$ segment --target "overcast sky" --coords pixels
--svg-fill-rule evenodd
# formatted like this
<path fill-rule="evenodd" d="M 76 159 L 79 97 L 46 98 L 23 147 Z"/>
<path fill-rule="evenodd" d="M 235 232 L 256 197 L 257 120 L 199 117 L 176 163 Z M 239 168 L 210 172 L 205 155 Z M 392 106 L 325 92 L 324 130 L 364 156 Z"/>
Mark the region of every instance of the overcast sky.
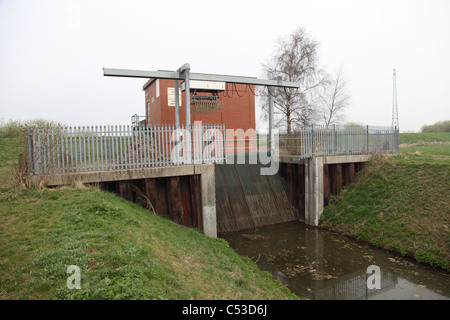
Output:
<path fill-rule="evenodd" d="M 141 89 L 146 79 L 103 77 L 102 67 L 151 70 L 175 70 L 185 63 L 190 63 L 192 72 L 197 72 L 262 77 L 261 64 L 270 59 L 276 38 L 292 33 L 297 27 L 305 27 L 320 44 L 320 66 L 330 73 L 341 64 L 348 79 L 348 91 L 351 96 L 351 103 L 346 112 L 347 120 L 372 125 L 391 125 L 393 86 L 393 69 L 397 69 L 397 90 L 400 131 L 419 131 L 422 125 L 450 119 L 450 0 L 429 0 L 347 1 L 342 0 L 212 1 L 172 0 L 156 1 L 91 1 L 0 0 L 0 116 L 1 120 L 44 118 L 71 125 L 130 124 L 130 117 L 136 113 L 144 115 L 144 93 Z"/>

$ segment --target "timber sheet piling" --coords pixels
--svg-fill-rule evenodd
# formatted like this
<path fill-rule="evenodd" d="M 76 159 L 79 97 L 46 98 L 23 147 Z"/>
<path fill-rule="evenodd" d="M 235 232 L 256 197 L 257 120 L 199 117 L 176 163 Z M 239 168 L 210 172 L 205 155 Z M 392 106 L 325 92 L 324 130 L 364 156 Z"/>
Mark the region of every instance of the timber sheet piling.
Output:
<path fill-rule="evenodd" d="M 217 164 L 215 167 L 217 214 L 217 221 L 218 233 L 223 233 L 256 228 L 262 226 L 291 221 L 298 220 L 298 211 L 291 206 L 284 190 L 280 176 L 278 174 L 272 175 L 260 175 L 261 164 Z"/>

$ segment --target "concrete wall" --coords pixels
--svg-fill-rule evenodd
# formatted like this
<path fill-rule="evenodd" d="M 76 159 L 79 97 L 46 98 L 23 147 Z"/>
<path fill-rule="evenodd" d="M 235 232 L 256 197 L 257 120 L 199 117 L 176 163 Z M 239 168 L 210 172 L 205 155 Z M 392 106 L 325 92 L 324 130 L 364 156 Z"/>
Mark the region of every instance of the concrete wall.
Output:
<path fill-rule="evenodd" d="M 368 161 L 371 156 L 365 155 L 356 155 L 352 156 L 342 156 L 322 157 L 308 158 L 305 162 L 305 223 L 314 226 L 318 226 L 325 205 L 328 201 L 328 196 L 332 190 L 336 195 L 343 186 L 352 182 L 354 178 L 355 171 L 355 163 L 362 163 Z M 329 175 L 329 170 L 331 165 L 336 165 L 338 169 L 346 168 L 336 175 Z M 330 191 L 330 185 L 337 186 Z M 361 165 L 356 165 L 358 169 L 362 167 Z"/>
<path fill-rule="evenodd" d="M 318 226 L 319 220 L 321 215 L 323 211 L 324 200 L 323 191 L 323 158 L 315 157 L 317 158 L 308 158 L 305 162 L 305 223 L 309 225 Z"/>
<path fill-rule="evenodd" d="M 201 191 L 202 213 L 203 230 L 205 234 L 210 237 L 217 237 L 217 228 L 216 205 L 215 182 L 215 165 L 207 165 L 200 168 L 199 172 L 201 179 Z"/>
<path fill-rule="evenodd" d="M 147 196 L 157 201 L 157 193 L 151 194 L 152 184 L 151 179 L 167 178 L 170 185 L 168 202 L 176 201 L 170 206 L 174 206 L 176 213 L 177 203 L 182 203 L 186 197 L 182 195 L 179 189 L 182 184 L 179 177 L 188 176 L 200 176 L 199 192 L 195 192 L 195 188 L 190 188 L 191 208 L 198 207 L 199 213 L 191 213 L 191 221 L 194 214 L 198 216 L 197 225 L 207 236 L 217 237 L 216 178 L 214 164 L 202 164 L 200 165 L 188 165 L 152 168 L 132 169 L 111 171 L 64 174 L 57 174 L 49 176 L 32 176 L 32 182 L 34 186 L 44 185 L 51 186 L 70 184 L 77 182 L 88 184 L 93 183 L 118 183 L 116 189 L 127 198 L 133 202 L 133 198 L 130 181 L 143 180 L 145 192 L 147 192 Z M 288 192 L 285 202 L 290 201 L 294 209 L 301 214 L 303 210 L 298 210 L 301 206 L 302 198 L 304 203 L 304 222 L 309 225 L 318 226 L 326 200 L 330 194 L 336 194 L 344 184 L 350 183 L 353 179 L 355 172 L 362 167 L 361 163 L 369 160 L 370 156 L 343 156 L 341 157 L 320 157 L 305 159 L 302 165 L 290 158 L 281 159 L 281 176 L 288 181 L 287 186 L 295 186 L 297 193 Z M 349 169 L 345 169 L 345 179 L 340 178 L 341 174 L 330 174 L 330 172 L 338 172 L 347 163 Z M 175 213 L 175 220 L 186 221 L 182 211 L 181 214 Z M 261 193 L 259 189 L 261 184 L 252 191 Z M 283 169 L 283 162 L 289 165 L 287 169 Z"/>
<path fill-rule="evenodd" d="M 301 220 L 309 225 L 318 226 L 324 208 L 328 203 L 328 199 L 330 195 L 337 195 L 340 191 L 342 187 L 354 181 L 355 173 L 362 168 L 363 163 L 369 160 L 370 155 L 352 155 L 350 156 L 338 156 L 320 157 L 304 159 L 300 164 L 297 157 L 285 156 L 281 158 L 280 174 L 286 181 L 287 191 L 291 204 L 300 212 Z"/>

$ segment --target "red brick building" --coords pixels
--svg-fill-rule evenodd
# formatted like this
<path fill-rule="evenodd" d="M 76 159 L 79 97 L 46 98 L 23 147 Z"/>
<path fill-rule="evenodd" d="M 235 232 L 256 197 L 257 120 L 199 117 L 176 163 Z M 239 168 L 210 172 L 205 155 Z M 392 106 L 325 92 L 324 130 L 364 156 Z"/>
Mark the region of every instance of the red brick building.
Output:
<path fill-rule="evenodd" d="M 227 83 L 225 91 L 219 93 L 219 100 L 223 102 L 223 110 L 216 112 L 205 112 L 197 111 L 191 102 L 191 124 L 197 121 L 201 121 L 206 124 L 225 124 L 226 129 L 242 129 L 245 131 L 249 129 L 255 129 L 255 103 L 254 86 L 242 84 L 235 84 Z M 175 124 L 174 82 L 174 80 L 164 79 L 150 79 L 143 87 L 145 94 L 145 112 L 147 124 Z M 185 125 L 185 94 L 181 91 L 180 100 L 180 124 Z"/>

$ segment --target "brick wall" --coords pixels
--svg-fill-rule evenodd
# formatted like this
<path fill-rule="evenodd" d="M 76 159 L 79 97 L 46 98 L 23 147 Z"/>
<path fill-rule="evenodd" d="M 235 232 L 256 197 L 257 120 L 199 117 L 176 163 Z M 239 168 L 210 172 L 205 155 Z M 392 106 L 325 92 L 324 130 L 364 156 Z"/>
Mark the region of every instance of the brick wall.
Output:
<path fill-rule="evenodd" d="M 255 97 L 253 93 L 255 89 L 254 86 L 248 86 L 244 84 L 227 84 L 227 92 L 223 92 L 219 93 L 220 100 L 224 103 L 223 111 L 210 113 L 206 112 L 195 112 L 191 102 L 191 124 L 197 121 L 201 121 L 206 124 L 217 124 L 224 123 L 227 129 L 241 129 L 246 132 L 250 133 L 250 139 L 256 138 L 252 131 L 246 131 L 249 129 L 255 129 Z M 162 79 L 152 81 L 145 89 L 145 113 L 148 120 L 147 102 L 150 106 L 150 113 L 149 124 L 175 124 L 175 106 L 168 106 L 168 88 L 174 88 L 174 80 Z M 180 98 L 181 107 L 180 108 L 180 123 L 185 125 L 185 95 L 182 91 Z M 233 142 L 227 144 L 227 150 L 230 152 L 233 148 Z M 248 141 L 245 145 L 248 152 Z M 230 140 L 228 136 L 226 139 Z"/>
<path fill-rule="evenodd" d="M 244 130 L 251 128 L 255 129 L 255 105 L 254 86 L 247 87 L 247 85 L 239 84 L 233 85 L 228 83 L 228 97 L 221 93 L 219 95 L 220 99 L 224 104 L 224 110 L 221 112 L 210 113 L 204 112 L 193 112 L 191 103 L 191 124 L 195 121 L 201 121 L 204 123 L 225 123 L 226 128 L 235 129 L 241 128 Z M 148 119 L 147 106 L 148 101 L 150 104 L 150 124 L 175 124 L 175 107 L 168 105 L 168 88 L 174 88 L 174 80 L 160 79 L 152 82 L 145 90 L 145 114 Z M 185 123 L 185 95 L 183 91 L 181 95 L 180 120 L 181 125 Z M 157 88 L 159 85 L 159 96 L 157 96 Z M 238 89 L 231 92 L 231 87 Z"/>

